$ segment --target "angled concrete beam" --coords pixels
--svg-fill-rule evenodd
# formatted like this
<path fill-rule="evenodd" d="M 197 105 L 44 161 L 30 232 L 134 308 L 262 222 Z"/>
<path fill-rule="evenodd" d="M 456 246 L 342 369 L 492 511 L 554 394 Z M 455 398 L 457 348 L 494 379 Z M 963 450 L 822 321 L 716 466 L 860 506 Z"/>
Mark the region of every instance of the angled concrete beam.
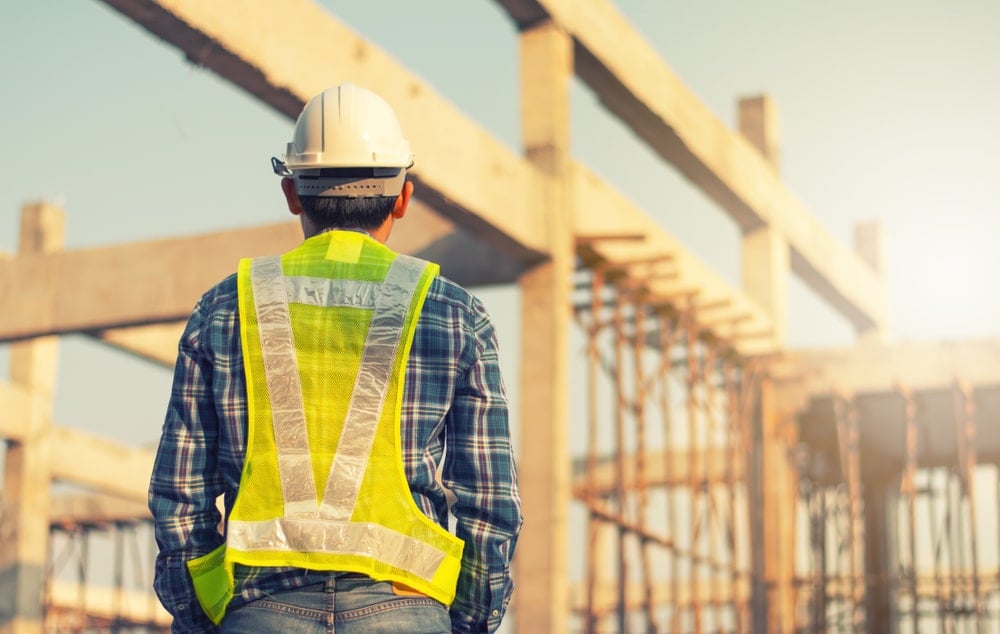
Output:
<path fill-rule="evenodd" d="M 627 235 L 642 235 L 644 240 L 595 240 L 585 244 L 591 255 L 612 266 L 619 264 L 627 268 L 627 263 L 652 260 L 658 257 L 671 258 L 671 279 L 651 279 L 647 284 L 650 299 L 673 297 L 679 308 L 684 308 L 683 294 L 676 294 L 677 289 L 697 289 L 697 305 L 726 305 L 731 314 L 742 316 L 738 326 L 718 321 L 718 315 L 711 315 L 712 322 L 702 329 L 723 341 L 730 341 L 739 354 L 752 355 L 773 352 L 778 346 L 772 337 L 743 338 L 742 333 L 770 332 L 773 324 L 762 308 L 712 270 L 623 196 L 581 164 L 573 163 L 572 184 L 574 189 L 575 229 L 577 237 Z"/>
<path fill-rule="evenodd" d="M 591 87 L 605 106 L 732 217 L 745 232 L 767 224 L 786 236 L 791 248 L 791 267 L 803 280 L 861 332 L 886 323 L 886 300 L 883 285 L 867 264 L 835 240 L 782 183 L 775 169 L 745 137 L 727 127 L 685 86 L 654 49 L 608 0 L 496 0 L 521 28 L 543 18 L 551 18 L 575 38 L 576 46 L 576 74 Z"/>
<path fill-rule="evenodd" d="M 393 105 L 416 153 L 417 163 L 411 173 L 418 191 L 434 209 L 476 237 L 518 260 L 537 261 L 547 250 L 540 218 L 531 213 L 527 198 L 538 190 L 530 181 L 536 178 L 531 167 L 435 92 L 433 88 L 326 12 L 317 3 L 306 0 L 286 0 L 279 3 L 230 0 L 104 0 L 108 4 L 161 39 L 181 49 L 192 62 L 216 72 L 292 119 L 297 117 L 305 101 L 332 84 L 351 80 L 375 90 Z M 283 139 L 278 139 L 274 150 L 280 150 Z"/>

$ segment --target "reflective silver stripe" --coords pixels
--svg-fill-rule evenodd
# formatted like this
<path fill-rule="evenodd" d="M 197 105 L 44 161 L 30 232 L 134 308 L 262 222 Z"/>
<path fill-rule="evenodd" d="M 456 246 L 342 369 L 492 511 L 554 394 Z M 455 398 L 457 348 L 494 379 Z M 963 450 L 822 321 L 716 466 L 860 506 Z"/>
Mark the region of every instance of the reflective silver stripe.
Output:
<path fill-rule="evenodd" d="M 393 261 L 382 284 L 365 342 L 364 350 L 340 439 L 328 477 L 320 510 L 322 516 L 345 523 L 351 517 L 379 422 L 398 347 L 400 343 L 407 313 L 426 262 L 409 256 L 398 255 Z"/>
<path fill-rule="evenodd" d="M 285 277 L 287 296 L 289 302 L 321 307 L 348 307 L 370 309 L 374 308 L 379 294 L 380 284 L 376 282 L 319 278 L 296 276 Z"/>
<path fill-rule="evenodd" d="M 266 383 L 271 406 L 278 463 L 286 517 L 315 512 L 317 499 L 311 461 L 303 402 L 280 256 L 254 258 L 251 268 L 251 279 Z"/>
<path fill-rule="evenodd" d="M 227 532 L 227 546 L 247 552 L 251 551 L 316 552 L 364 556 L 408 572 L 431 582 L 446 553 L 422 541 L 377 524 L 356 522 L 338 522 L 320 518 L 286 518 L 257 521 L 229 520 Z"/>

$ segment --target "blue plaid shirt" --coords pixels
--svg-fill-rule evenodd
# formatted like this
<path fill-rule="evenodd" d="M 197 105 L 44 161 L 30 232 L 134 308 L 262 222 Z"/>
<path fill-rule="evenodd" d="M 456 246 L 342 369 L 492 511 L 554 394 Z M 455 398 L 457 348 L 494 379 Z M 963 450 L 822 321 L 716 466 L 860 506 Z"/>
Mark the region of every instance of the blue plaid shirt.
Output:
<path fill-rule="evenodd" d="M 507 402 L 501 377 L 494 328 L 480 300 L 444 277 L 434 279 L 419 319 L 405 377 L 402 417 L 402 446 L 405 471 L 414 500 L 425 514 L 447 528 L 449 509 L 444 490 L 434 477 L 438 465 L 442 465 L 441 481 L 457 499 L 451 507 L 457 536 L 465 541 L 462 568 L 451 613 L 455 632 L 493 631 L 499 626 L 513 590 L 509 567 L 522 521 L 508 423 Z M 198 604 L 185 563 L 223 543 L 216 498 L 224 494 L 227 513 L 235 500 L 245 456 L 248 413 L 237 307 L 236 275 L 232 275 L 204 294 L 195 307 L 180 341 L 171 395 L 150 484 L 149 499 L 159 549 L 153 588 L 173 618 L 174 632 L 216 632 Z M 330 573 L 288 568 L 252 568 L 237 566 L 233 609 L 268 594 L 319 582 Z"/>

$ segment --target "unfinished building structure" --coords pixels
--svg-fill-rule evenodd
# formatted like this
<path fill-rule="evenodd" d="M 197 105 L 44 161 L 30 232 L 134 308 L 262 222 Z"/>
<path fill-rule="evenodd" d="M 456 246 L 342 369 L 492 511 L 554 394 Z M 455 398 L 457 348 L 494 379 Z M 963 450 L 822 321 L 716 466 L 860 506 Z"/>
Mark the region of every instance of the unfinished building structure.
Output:
<path fill-rule="evenodd" d="M 520 406 L 520 428 L 533 430 L 518 452 L 526 523 L 517 554 L 517 596 L 510 619 L 519 632 L 651 632 L 1000 631 L 997 461 L 1000 456 L 1000 343 L 984 341 L 935 346 L 888 346 L 878 343 L 886 312 L 877 226 L 859 227 L 854 252 L 839 245 L 780 181 L 774 104 L 765 96 L 741 101 L 739 130 L 730 130 L 709 113 L 608 1 L 496 0 L 520 31 L 523 155 L 513 154 L 408 71 L 308 0 L 247 4 L 229 0 L 104 0 L 142 27 L 292 119 L 330 76 L 302 60 L 334 60 L 339 78 L 367 85 L 391 101 L 420 156 L 412 230 L 394 237 L 391 247 L 439 262 L 444 273 L 464 285 L 518 284 L 522 299 Z M 19 253 L 0 258 L 0 341 L 11 343 L 10 383 L 0 385 L 0 434 L 7 442 L 0 528 L 0 632 L 166 629 L 170 623 L 148 591 L 150 547 L 144 504 L 152 453 L 52 422 L 53 370 L 60 335 L 80 332 L 158 363 L 172 365 L 181 324 L 200 292 L 233 270 L 239 257 L 287 251 L 301 236 L 294 222 L 149 242 L 64 251 L 60 209 L 40 203 L 24 208 Z M 569 88 L 575 73 L 613 114 L 726 212 L 743 232 L 742 288 L 732 287 L 619 193 L 569 156 Z M 793 272 L 854 326 L 861 342 L 854 350 L 790 352 L 785 345 L 788 275 Z M 95 582 L 86 554 L 93 539 L 109 540 L 115 553 L 107 588 Z M 88 492 L 53 495 L 54 481 L 74 482 Z M 576 327 L 585 337 L 586 355 L 573 354 L 569 337 Z M 571 406 L 571 373 L 582 372 L 581 398 Z M 435 134 L 434 121 L 447 121 L 450 135 Z M 150 276 L 171 284 L 143 291 Z"/>

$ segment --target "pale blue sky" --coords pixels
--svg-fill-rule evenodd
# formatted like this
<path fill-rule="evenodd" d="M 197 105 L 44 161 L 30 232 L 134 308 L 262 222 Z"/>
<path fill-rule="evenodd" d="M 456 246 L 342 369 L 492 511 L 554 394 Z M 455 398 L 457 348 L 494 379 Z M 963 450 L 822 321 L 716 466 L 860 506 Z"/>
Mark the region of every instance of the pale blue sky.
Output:
<path fill-rule="evenodd" d="M 990 0 L 892 0 L 827 3 L 775 0 L 765 2 L 624 0 L 617 3 L 710 109 L 732 126 L 738 97 L 767 91 L 781 109 L 782 172 L 789 187 L 842 243 L 849 244 L 854 223 L 879 218 L 885 227 L 892 339 L 957 338 L 1000 335 L 1000 293 L 992 292 L 992 273 L 1000 269 L 1000 177 L 1000 3 Z M 0 13 L 0 56 L 5 97 L 0 128 L 0 249 L 14 251 L 20 204 L 41 197 L 59 200 L 66 210 L 68 247 L 92 246 L 272 222 L 287 217 L 267 159 L 282 150 L 292 125 L 217 76 L 186 63 L 181 55 L 96 0 L 38 0 L 8 4 Z M 488 0 L 405 2 L 382 0 L 325 1 L 329 10 L 409 67 L 510 147 L 519 147 L 517 34 L 502 12 Z M 573 91 L 573 154 L 627 194 L 734 284 L 738 284 L 738 232 L 730 221 L 602 111 L 588 89 L 577 83 Z M 170 374 L 72 336 L 64 340 L 57 415 L 62 421 L 96 429 L 127 427 L 129 440 L 148 441 L 157 435 Z M 795 281 L 792 291 L 790 342 L 796 346 L 842 345 L 852 342 L 851 330 Z M 517 291 L 507 288 L 483 293 L 498 322 L 509 369 L 517 368 Z M 16 298 L 4 298 L 2 310 L 16 310 Z"/>

